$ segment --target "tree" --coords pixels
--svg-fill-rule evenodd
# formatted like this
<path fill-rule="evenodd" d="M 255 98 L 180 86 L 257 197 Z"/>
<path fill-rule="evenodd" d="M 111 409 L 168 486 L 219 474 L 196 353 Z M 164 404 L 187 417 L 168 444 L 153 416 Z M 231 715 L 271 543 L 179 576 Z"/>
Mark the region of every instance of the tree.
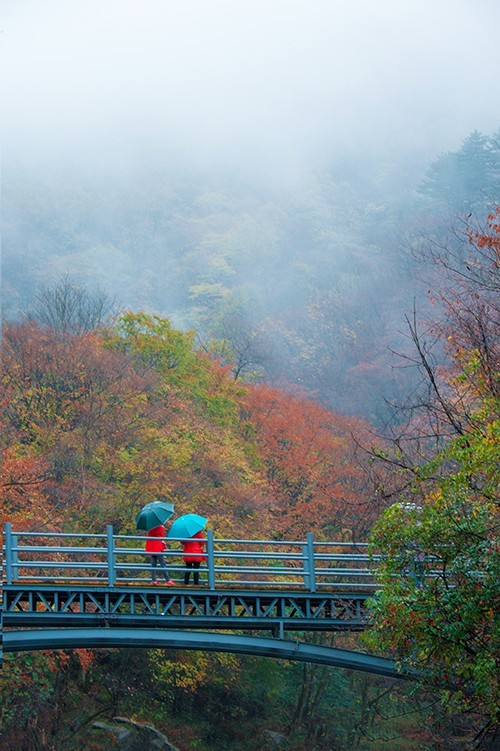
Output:
<path fill-rule="evenodd" d="M 113 500 L 117 503 L 122 493 L 120 484 L 127 458 L 126 445 L 130 449 L 144 441 L 145 428 L 154 417 L 160 423 L 167 419 L 142 395 L 154 387 L 154 377 L 136 373 L 127 357 L 107 350 L 99 338 L 89 334 L 79 336 L 66 334 L 62 338 L 55 329 L 37 327 L 33 322 L 6 325 L 3 345 L 2 414 L 4 429 L 2 433 L 5 460 L 0 477 L 12 507 L 15 496 L 21 494 L 28 526 L 33 517 L 27 510 L 38 503 L 37 496 L 43 496 L 36 519 L 37 525 L 64 518 L 64 507 L 70 506 L 75 524 L 81 512 L 88 525 L 92 516 L 97 524 L 115 517 L 108 504 Z"/>
<path fill-rule="evenodd" d="M 241 379 L 251 381 L 261 378 L 267 364 L 273 359 L 271 344 L 261 326 L 255 323 L 244 314 L 236 312 L 229 312 L 222 317 L 220 321 L 212 325 L 215 336 L 205 347 L 210 356 L 215 358 L 222 363 L 230 365 L 233 376 L 235 380 Z"/>
<path fill-rule="evenodd" d="M 499 507 L 497 491 L 500 480 L 500 423 L 496 420 L 484 428 L 468 431 L 467 435 L 458 437 L 431 463 L 419 470 L 419 483 L 430 487 L 421 505 L 400 503 L 392 506 L 375 526 L 371 538 L 374 549 L 383 556 L 377 571 L 383 586 L 373 604 L 373 627 L 368 638 L 369 645 L 396 653 L 403 669 L 409 668 L 418 672 L 422 685 L 440 693 L 443 702 L 473 718 L 477 738 L 491 739 L 498 730 L 500 698 L 499 683 L 500 604 Z"/>
<path fill-rule="evenodd" d="M 303 538 L 306 532 L 312 531 L 327 540 L 344 533 L 358 540 L 363 537 L 376 515 L 375 503 L 370 497 L 365 470 L 358 456 L 351 432 L 366 433 L 367 427 L 362 421 L 340 417 L 303 395 L 286 394 L 261 384 L 250 387 L 244 403 L 247 429 L 255 438 L 271 492 L 270 510 L 275 531 L 290 539 L 295 535 Z"/>
<path fill-rule="evenodd" d="M 498 134 L 488 137 L 474 130 L 463 142 L 460 150 L 443 154 L 432 163 L 427 171 L 426 178 L 419 190 L 435 202 L 455 211 L 474 211 L 485 212 L 498 197 L 498 186 L 500 178 L 500 143 L 497 139 Z"/>
<path fill-rule="evenodd" d="M 44 325 L 68 334 L 80 334 L 94 330 L 103 325 L 112 312 L 116 301 L 100 288 L 92 290 L 77 284 L 66 274 L 52 287 L 42 286 L 34 296 L 34 300 L 29 312 L 29 317 Z"/>
<path fill-rule="evenodd" d="M 396 441 L 393 454 L 383 457 L 403 479 L 399 500 L 384 513 L 371 532 L 373 550 L 382 556 L 377 572 L 383 586 L 373 603 L 373 626 L 367 638 L 370 646 L 391 651 L 405 668 L 416 670 L 423 686 L 437 690 L 444 702 L 475 719 L 472 725 L 476 738 L 470 748 L 488 748 L 498 730 L 500 698 L 498 681 L 499 669 L 500 542 L 499 537 L 500 509 L 498 490 L 500 479 L 500 394 L 499 389 L 498 306 L 491 292 L 492 283 L 478 282 L 498 276 L 498 243 L 500 231 L 497 212 L 489 217 L 489 234 L 471 230 L 468 234 L 472 257 L 464 256 L 464 266 L 446 267 L 445 292 L 439 293 L 443 318 L 431 327 L 449 355 L 448 367 L 435 367 L 429 355 L 429 348 L 413 324 L 411 331 L 416 350 L 415 360 L 426 375 L 427 397 L 417 400 L 406 428 L 408 441 Z M 483 249 L 491 251 L 485 264 Z M 452 292 L 446 285 L 451 281 L 455 283 Z"/>

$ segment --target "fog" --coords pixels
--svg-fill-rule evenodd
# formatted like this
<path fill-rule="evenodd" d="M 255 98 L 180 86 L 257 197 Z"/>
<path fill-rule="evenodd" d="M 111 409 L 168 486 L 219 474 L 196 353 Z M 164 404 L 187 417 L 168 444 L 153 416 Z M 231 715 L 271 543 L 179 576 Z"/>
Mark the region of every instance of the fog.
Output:
<path fill-rule="evenodd" d="M 494 84 L 499 65 L 500 4 L 495 0 L 73 0 L 4 0 L 1 13 L 3 85 L 3 158 L 36 162 L 58 158 L 115 166 L 172 153 L 194 164 L 249 166 L 264 165 L 292 166 L 332 156 L 393 150 L 423 154 L 429 158 L 455 145 L 473 129 L 491 133 L 499 124 Z"/>
<path fill-rule="evenodd" d="M 2 313 L 10 321 L 26 316 L 39 287 L 50 287 L 66 276 L 89 288 L 98 285 L 124 308 L 150 311 L 167 317 L 181 329 L 195 329 L 201 338 L 230 340 L 232 352 L 253 350 L 249 372 L 275 383 L 294 382 L 336 409 L 380 420 L 381 400 L 408 393 L 407 372 L 391 370 L 387 352 L 398 350 L 403 317 L 415 299 L 426 299 L 427 279 L 418 279 L 408 251 L 409 242 L 432 226 L 448 230 L 456 212 L 477 210 L 484 217 L 499 194 L 499 115 L 495 88 L 500 59 L 498 0 L 3 0 L 0 19 L 2 79 Z M 420 190 L 430 164 L 449 151 L 428 193 Z"/>

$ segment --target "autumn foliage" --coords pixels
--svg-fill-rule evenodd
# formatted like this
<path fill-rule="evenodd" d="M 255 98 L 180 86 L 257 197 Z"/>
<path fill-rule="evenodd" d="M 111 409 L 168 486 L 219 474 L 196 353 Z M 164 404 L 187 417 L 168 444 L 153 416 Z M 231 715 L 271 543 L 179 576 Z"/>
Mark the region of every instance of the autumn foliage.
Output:
<path fill-rule="evenodd" d="M 195 350 L 192 335 L 174 330 L 167 320 L 141 313 L 124 313 L 115 326 L 100 333 L 75 335 L 29 323 L 5 325 L 3 349 L 1 515 L 20 529 L 82 529 L 99 532 L 110 522 L 121 532 L 133 532 L 136 513 L 143 504 L 163 494 L 173 498 L 179 513 L 194 511 L 207 515 L 216 534 L 266 539 L 300 537 L 312 530 L 320 539 L 364 534 L 372 517 L 366 479 L 350 433 L 365 429 L 361 422 L 338 417 L 305 396 L 291 395 L 265 386 L 237 383 L 227 368 Z"/>
<path fill-rule="evenodd" d="M 270 509 L 273 531 L 286 539 L 303 539 L 306 532 L 313 531 L 318 539 L 363 538 L 375 517 L 377 508 L 367 489 L 367 480 L 361 457 L 357 455 L 353 434 L 360 436 L 367 428 L 361 421 L 338 416 L 302 395 L 293 395 L 259 384 L 248 389 L 244 402 L 245 414 L 245 430 L 255 437 L 269 490 Z"/>
<path fill-rule="evenodd" d="M 229 368 L 196 351 L 192 334 L 174 330 L 167 320 L 142 313 L 123 313 L 114 326 L 95 333 L 74 334 L 28 322 L 4 325 L 1 395 L 2 411 L 0 493 L 0 524 L 10 521 L 16 530 L 102 532 L 106 524 L 113 524 L 117 533 L 135 533 L 135 517 L 141 506 L 161 495 L 173 499 L 178 513 L 195 512 L 208 516 L 215 536 L 263 539 L 302 539 L 310 530 L 318 540 L 363 535 L 374 515 L 365 478 L 350 431 L 365 429 L 362 423 L 337 416 L 304 396 L 288 394 L 262 385 L 245 384 L 233 378 Z M 46 702 L 73 670 L 84 682 L 97 656 L 90 650 L 76 650 L 71 659 L 40 654 L 13 671 L 9 680 L 0 682 L 0 691 L 6 720 L 19 714 L 16 697 L 30 696 L 30 704 Z M 148 661 L 152 672 L 164 687 L 165 698 L 174 704 L 214 680 L 225 690 L 237 679 L 239 661 L 233 657 L 185 657 L 170 662 L 152 653 Z M 42 694 L 31 697 L 35 684 L 25 676 L 32 670 L 46 676 Z"/>

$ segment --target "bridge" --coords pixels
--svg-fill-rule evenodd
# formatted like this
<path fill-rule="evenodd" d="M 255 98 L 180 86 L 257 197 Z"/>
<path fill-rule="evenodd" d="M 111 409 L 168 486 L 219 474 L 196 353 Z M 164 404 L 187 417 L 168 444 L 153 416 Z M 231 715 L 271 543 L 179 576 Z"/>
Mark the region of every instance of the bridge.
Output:
<path fill-rule="evenodd" d="M 7 522 L 4 535 L 0 619 L 0 653 L 42 649 L 62 649 L 103 646 L 184 649 L 231 652 L 329 664 L 394 677 L 403 677 L 393 661 L 373 655 L 320 646 L 286 637 L 286 632 L 349 631 L 365 629 L 369 621 L 368 601 L 379 585 L 375 582 L 373 567 L 376 563 L 368 553 L 366 543 L 316 542 L 309 533 L 304 541 L 215 539 L 210 529 L 206 533 L 207 558 L 200 570 L 199 586 L 184 585 L 184 566 L 180 539 L 167 538 L 166 563 L 175 586 L 153 585 L 149 560 L 144 552 L 145 536 L 116 534 L 110 525 L 105 534 L 14 531 Z M 270 636 L 254 635 L 268 630 Z"/>

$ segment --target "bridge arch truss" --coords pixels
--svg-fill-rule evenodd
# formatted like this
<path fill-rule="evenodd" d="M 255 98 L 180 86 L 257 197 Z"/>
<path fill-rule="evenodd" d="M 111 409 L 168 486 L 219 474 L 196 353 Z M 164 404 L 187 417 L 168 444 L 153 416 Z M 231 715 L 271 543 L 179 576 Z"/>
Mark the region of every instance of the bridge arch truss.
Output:
<path fill-rule="evenodd" d="M 171 630 L 114 628 L 110 629 L 92 628 L 74 629 L 42 629 L 4 632 L 4 652 L 32 651 L 50 649 L 65 649 L 114 647 L 160 649 L 176 649 L 234 653 L 321 664 L 366 672 L 393 678 L 402 678 L 409 677 L 400 672 L 393 661 L 369 654 L 283 639 L 203 632 L 175 631 Z"/>

